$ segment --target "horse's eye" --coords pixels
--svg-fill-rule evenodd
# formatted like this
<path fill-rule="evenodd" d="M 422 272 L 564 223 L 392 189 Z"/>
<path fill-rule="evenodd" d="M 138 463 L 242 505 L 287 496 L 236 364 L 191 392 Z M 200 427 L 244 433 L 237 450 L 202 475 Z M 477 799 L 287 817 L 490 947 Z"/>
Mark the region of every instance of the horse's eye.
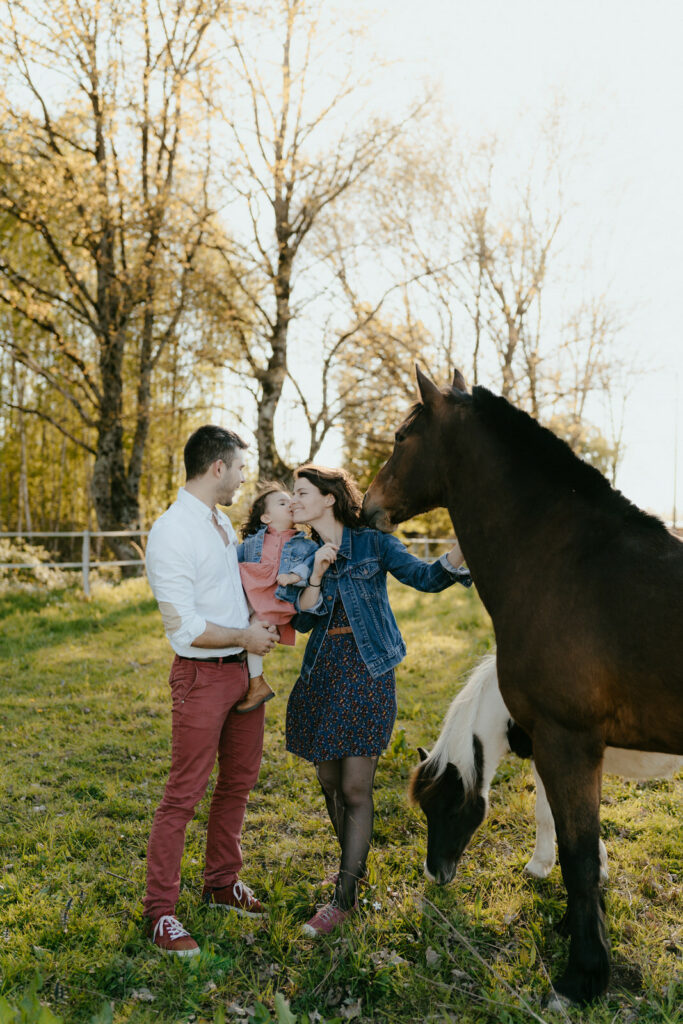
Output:
<path fill-rule="evenodd" d="M 399 444 L 400 443 L 405 439 L 405 433 L 398 431 L 395 435 L 395 443 Z"/>

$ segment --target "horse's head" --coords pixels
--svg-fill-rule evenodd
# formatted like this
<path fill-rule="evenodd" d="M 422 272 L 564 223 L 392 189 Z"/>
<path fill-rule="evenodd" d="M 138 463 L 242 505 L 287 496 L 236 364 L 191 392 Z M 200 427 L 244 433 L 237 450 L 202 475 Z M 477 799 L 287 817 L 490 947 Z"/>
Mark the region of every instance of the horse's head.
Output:
<path fill-rule="evenodd" d="M 446 493 L 441 452 L 442 429 L 449 407 L 449 399 L 453 394 L 452 389 L 443 392 L 416 366 L 417 380 L 421 401 L 416 404 L 396 432 L 393 452 L 372 483 L 364 498 L 363 513 L 366 522 L 374 528 L 390 532 L 399 524 L 415 515 L 446 504 Z M 452 387 L 459 392 L 466 391 L 466 386 L 462 375 L 456 370 Z"/>
<path fill-rule="evenodd" d="M 443 772 L 436 774 L 435 764 L 424 749 L 419 748 L 421 762 L 413 772 L 410 785 L 410 796 L 412 801 L 418 803 L 426 816 L 428 829 L 427 852 L 424 868 L 428 878 L 440 884 L 447 884 L 454 877 L 460 858 L 474 833 L 484 820 L 487 810 L 487 800 L 482 794 L 483 752 L 479 739 L 475 736 L 473 740 L 477 779 L 475 787 L 470 793 L 466 791 L 461 773 L 456 766 L 449 762 Z"/>

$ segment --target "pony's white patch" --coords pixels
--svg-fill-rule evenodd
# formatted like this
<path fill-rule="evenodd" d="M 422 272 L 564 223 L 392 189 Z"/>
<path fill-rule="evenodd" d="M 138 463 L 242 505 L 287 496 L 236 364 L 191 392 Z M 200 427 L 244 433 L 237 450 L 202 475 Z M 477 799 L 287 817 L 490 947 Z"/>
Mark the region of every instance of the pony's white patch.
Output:
<path fill-rule="evenodd" d="M 501 758 L 509 749 L 507 741 L 507 724 L 510 716 L 499 691 L 495 653 L 485 656 L 476 666 L 465 685 L 452 702 L 445 718 L 441 733 L 425 764 L 433 766 L 435 779 L 443 774 L 449 762 L 456 766 L 462 777 L 464 789 L 467 796 L 475 794 L 477 787 L 477 775 L 474 754 L 473 737 L 477 736 L 481 742 L 484 762 L 482 785 L 479 795 L 486 797 L 491 780 Z"/>
<path fill-rule="evenodd" d="M 683 767 L 683 756 L 631 750 L 620 748 L 606 747 L 603 762 L 603 773 L 614 774 L 630 779 L 640 780 L 670 777 Z"/>

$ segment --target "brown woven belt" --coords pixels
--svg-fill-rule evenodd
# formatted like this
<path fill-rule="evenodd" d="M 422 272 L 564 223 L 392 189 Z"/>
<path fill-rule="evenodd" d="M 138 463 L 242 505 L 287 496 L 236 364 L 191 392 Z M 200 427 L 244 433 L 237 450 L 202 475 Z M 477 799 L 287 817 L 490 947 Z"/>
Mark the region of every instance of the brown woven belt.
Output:
<path fill-rule="evenodd" d="M 346 626 L 344 627 L 334 627 L 327 630 L 327 636 L 335 636 L 349 634 L 353 632 L 351 626 Z"/>

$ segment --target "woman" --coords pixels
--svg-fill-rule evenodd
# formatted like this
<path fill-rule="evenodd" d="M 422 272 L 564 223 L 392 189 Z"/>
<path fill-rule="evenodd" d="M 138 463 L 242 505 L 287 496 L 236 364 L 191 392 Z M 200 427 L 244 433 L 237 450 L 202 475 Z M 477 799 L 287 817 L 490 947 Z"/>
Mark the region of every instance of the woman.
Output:
<path fill-rule="evenodd" d="M 310 633 L 300 675 L 288 701 L 286 740 L 287 750 L 313 762 L 324 794 L 329 816 L 341 847 L 341 861 L 332 902 L 322 908 L 303 926 L 307 935 L 330 934 L 356 907 L 358 884 L 364 873 L 373 830 L 373 781 L 379 754 L 388 746 L 396 714 L 394 669 L 407 651 L 388 602 L 386 572 L 420 591 L 439 592 L 457 581 L 468 587 L 472 582 L 468 571 L 460 568 L 463 558 L 458 543 L 435 563 L 427 563 L 411 555 L 395 537 L 361 526 L 361 494 L 347 472 L 307 464 L 296 471 L 292 510 L 294 521 L 310 525 L 319 544 L 308 585 L 295 604 L 301 610 L 292 621 L 296 630 Z"/>

